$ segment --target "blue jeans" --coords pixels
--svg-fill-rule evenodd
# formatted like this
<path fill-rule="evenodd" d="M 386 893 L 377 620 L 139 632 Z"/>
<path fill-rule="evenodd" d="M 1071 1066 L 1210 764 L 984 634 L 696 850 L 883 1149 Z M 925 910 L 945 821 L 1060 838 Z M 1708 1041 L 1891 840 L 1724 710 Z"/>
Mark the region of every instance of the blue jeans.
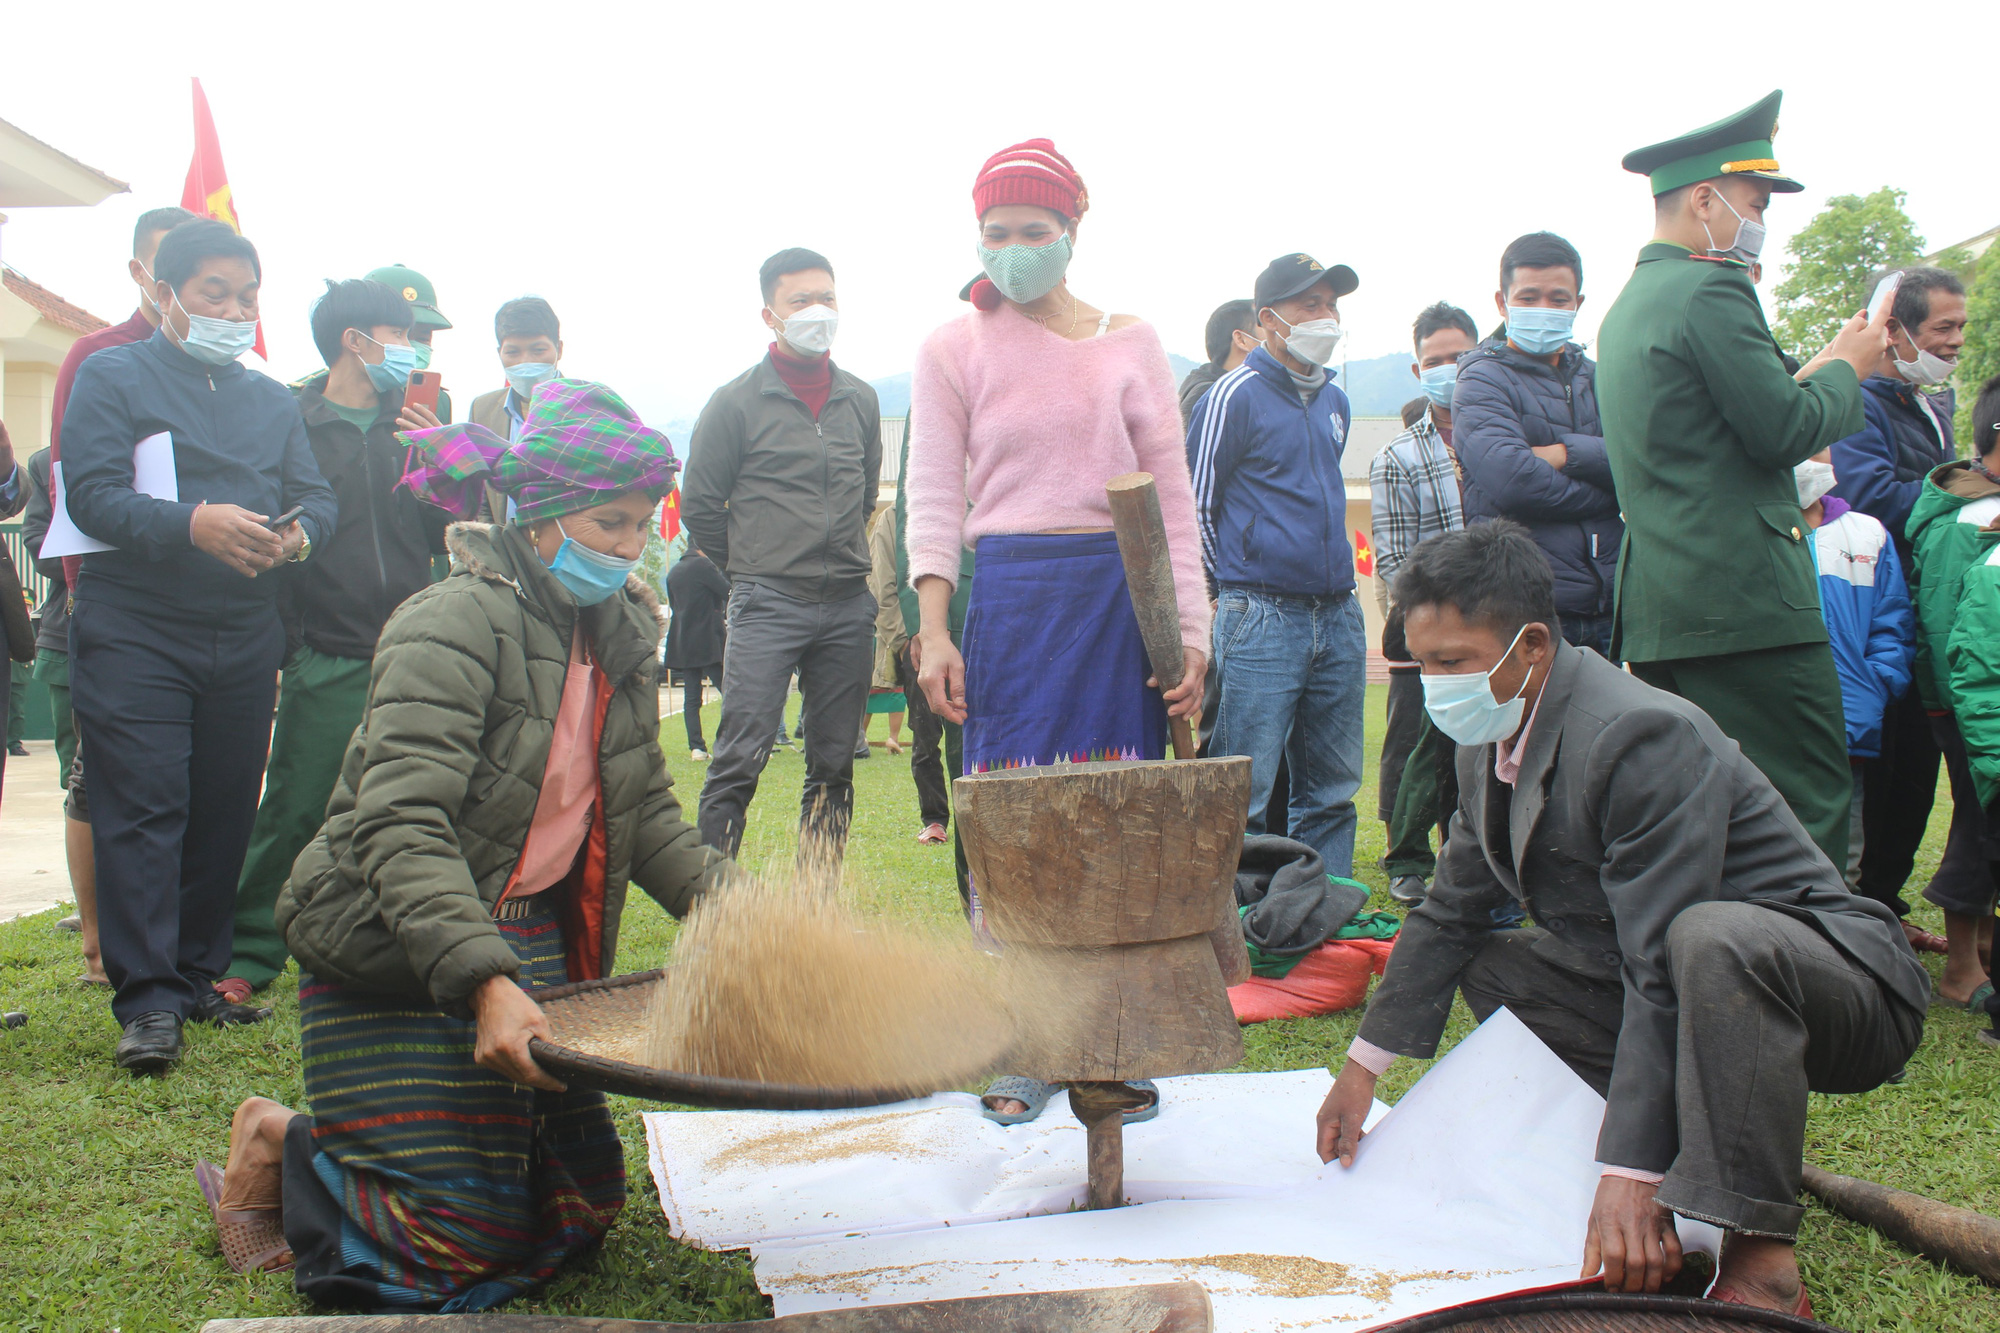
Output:
<path fill-rule="evenodd" d="M 1612 615 L 1584 616 L 1566 612 L 1559 615 L 1563 639 L 1573 646 L 1590 648 L 1617 665 L 1610 648 L 1613 620 Z"/>
<path fill-rule="evenodd" d="M 1307 844 L 1322 856 L 1328 874 L 1351 877 L 1357 817 L 1353 799 L 1362 779 L 1366 646 L 1363 613 L 1351 593 L 1312 598 L 1269 595 L 1237 588 L 1222 589 L 1213 628 L 1219 702 L 1209 754 L 1249 756 L 1253 764 L 1248 833 L 1278 832 Z M 1265 815 L 1281 753 L 1289 768 L 1289 830 L 1265 829 Z"/>

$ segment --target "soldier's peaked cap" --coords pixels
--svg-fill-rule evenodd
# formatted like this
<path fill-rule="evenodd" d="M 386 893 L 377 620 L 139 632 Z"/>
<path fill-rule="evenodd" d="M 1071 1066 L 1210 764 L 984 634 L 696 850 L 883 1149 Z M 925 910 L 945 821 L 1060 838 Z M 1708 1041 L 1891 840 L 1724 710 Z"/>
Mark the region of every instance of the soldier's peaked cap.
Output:
<path fill-rule="evenodd" d="M 1743 175 L 1766 181 L 1775 193 L 1799 192 L 1804 186 L 1781 172 L 1773 147 L 1782 95 L 1780 89 L 1741 111 L 1691 132 L 1629 152 L 1621 162 L 1625 170 L 1650 177 L 1651 192 L 1656 196 L 1681 187 L 1727 175 Z"/>

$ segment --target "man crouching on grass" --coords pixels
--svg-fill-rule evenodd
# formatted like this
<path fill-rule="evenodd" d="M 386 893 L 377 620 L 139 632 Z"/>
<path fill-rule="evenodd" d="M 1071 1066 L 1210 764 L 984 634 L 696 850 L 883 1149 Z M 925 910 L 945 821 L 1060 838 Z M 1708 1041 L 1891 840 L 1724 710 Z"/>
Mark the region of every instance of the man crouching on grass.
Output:
<path fill-rule="evenodd" d="M 1930 985 L 1889 909 L 1851 893 L 1767 779 L 1699 708 L 1561 640 L 1548 561 L 1520 525 L 1498 521 L 1421 542 L 1399 573 L 1394 591 L 1433 723 L 1457 742 L 1460 797 L 1431 894 L 1409 919 L 1318 1121 L 1319 1156 L 1353 1164 L 1377 1078 L 1397 1056 L 1432 1057 L 1458 989 L 1481 1021 L 1504 1005 L 1608 1101 L 1596 1151 L 1604 1168 L 1587 1226 L 1584 1277 L 1601 1272 L 1608 1290 L 1656 1291 L 1682 1264 L 1672 1213 L 1710 1222 L 1728 1231 L 1713 1298 L 1810 1315 L 1793 1253 L 1808 1092 L 1865 1092 L 1899 1071 L 1921 1038 Z M 1493 910 L 1516 900 L 1534 926 L 1494 931 Z"/>

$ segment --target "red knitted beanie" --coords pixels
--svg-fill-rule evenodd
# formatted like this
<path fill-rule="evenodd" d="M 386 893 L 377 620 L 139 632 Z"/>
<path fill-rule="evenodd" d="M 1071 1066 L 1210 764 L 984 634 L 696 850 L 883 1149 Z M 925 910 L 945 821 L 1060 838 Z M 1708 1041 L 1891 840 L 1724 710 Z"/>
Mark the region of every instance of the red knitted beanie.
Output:
<path fill-rule="evenodd" d="M 1088 198 L 1084 184 L 1071 163 L 1046 139 L 1037 138 L 1015 144 L 990 157 L 981 168 L 972 190 L 976 217 L 982 218 L 989 209 L 1000 205 L 1023 204 L 1047 208 L 1074 222 L 1088 210 Z M 970 288 L 969 299 L 982 312 L 997 309 L 1002 300 L 1000 292 L 983 277 Z"/>
<path fill-rule="evenodd" d="M 1010 204 L 1026 204 L 1051 209 L 1072 220 L 1080 219 L 1089 205 L 1083 182 L 1068 159 L 1058 152 L 1049 139 L 1031 139 L 1005 149 L 986 160 L 972 187 L 976 217 L 981 217 L 992 207 Z"/>

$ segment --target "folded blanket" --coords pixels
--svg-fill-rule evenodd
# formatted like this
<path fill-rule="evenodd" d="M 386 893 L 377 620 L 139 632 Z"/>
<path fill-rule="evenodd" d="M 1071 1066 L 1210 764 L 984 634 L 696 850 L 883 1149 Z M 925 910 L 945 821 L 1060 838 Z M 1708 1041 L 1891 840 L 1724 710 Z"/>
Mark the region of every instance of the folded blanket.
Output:
<path fill-rule="evenodd" d="M 1356 882 L 1327 876 L 1322 858 L 1304 843 L 1273 835 L 1246 835 L 1233 886 L 1254 973 L 1280 976 L 1305 955 L 1336 934 L 1365 906 L 1369 890 Z"/>

